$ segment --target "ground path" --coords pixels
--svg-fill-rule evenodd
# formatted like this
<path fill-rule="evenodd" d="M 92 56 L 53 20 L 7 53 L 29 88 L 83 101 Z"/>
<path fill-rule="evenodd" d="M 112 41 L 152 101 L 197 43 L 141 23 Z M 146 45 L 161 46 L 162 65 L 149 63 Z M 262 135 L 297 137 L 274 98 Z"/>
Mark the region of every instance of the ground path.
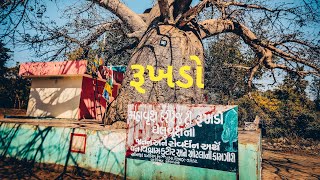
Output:
<path fill-rule="evenodd" d="M 264 150 L 263 155 L 262 174 L 262 178 L 267 180 L 278 179 L 309 179 L 307 180 L 316 179 L 320 179 L 320 156 L 302 155 L 296 155 L 298 154 L 280 152 L 268 150 Z M 14 159 L 6 159 L 4 160 L 0 160 L 0 179 L 59 179 L 59 177 L 63 177 L 63 179 L 123 179 L 120 177 L 118 177 L 111 174 L 98 172 L 93 172 L 79 168 L 77 169 L 68 168 L 65 172 L 63 166 L 51 166 L 45 165 L 37 166 L 32 168 L 32 164 L 27 162 L 12 160 Z"/>
<path fill-rule="evenodd" d="M 307 180 L 316 179 L 314 180 L 320 179 L 320 156 L 304 155 L 293 153 L 287 153 L 275 151 L 267 150 L 263 151 L 262 175 L 263 179 L 269 180 L 274 179 L 309 179 Z"/>

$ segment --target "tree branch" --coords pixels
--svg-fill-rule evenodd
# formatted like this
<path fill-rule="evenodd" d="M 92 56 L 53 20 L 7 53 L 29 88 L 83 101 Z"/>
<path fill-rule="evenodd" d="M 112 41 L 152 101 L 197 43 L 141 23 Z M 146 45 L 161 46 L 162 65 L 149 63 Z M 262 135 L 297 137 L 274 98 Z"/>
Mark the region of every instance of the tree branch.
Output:
<path fill-rule="evenodd" d="M 320 67 L 306 60 L 293 55 L 279 49 L 272 45 L 268 43 L 264 43 L 260 41 L 258 41 L 257 44 L 270 50 L 275 54 L 285 59 L 285 60 L 297 62 L 308 66 L 314 69 L 319 72 L 320 72 Z"/>
<path fill-rule="evenodd" d="M 161 15 L 163 19 L 164 23 L 172 23 L 173 21 L 173 15 L 172 11 L 170 14 L 170 9 L 169 5 L 168 0 L 158 0 L 158 3 L 160 10 Z"/>
<path fill-rule="evenodd" d="M 224 63 L 223 65 L 229 68 L 232 68 L 239 69 L 242 70 L 240 69 L 247 71 L 251 69 L 251 67 L 246 66 L 238 64 L 234 64 Z"/>
<path fill-rule="evenodd" d="M 107 9 L 117 16 L 118 17 L 125 23 L 129 26 L 132 31 L 140 31 L 146 29 L 147 27 L 146 23 L 143 20 L 139 15 L 134 12 L 124 4 L 122 3 L 118 0 L 100 0 L 102 1 L 97 0 L 93 0 L 95 3 Z"/>
<path fill-rule="evenodd" d="M 307 60 L 291 54 L 284 51 L 275 47 L 272 43 L 264 42 L 258 39 L 254 33 L 247 27 L 240 23 L 229 20 L 213 19 L 209 19 L 211 20 L 206 20 L 200 23 L 200 33 L 202 38 L 206 38 L 214 35 L 226 32 L 232 32 L 236 34 L 242 38 L 244 42 L 250 46 L 255 52 L 260 60 L 258 64 L 251 69 L 251 73 L 249 79 L 249 85 L 251 88 L 251 83 L 254 75 L 262 62 L 266 68 L 270 69 L 274 69 L 276 68 L 297 73 L 297 74 L 302 75 L 313 74 L 319 76 L 320 72 L 320 68 L 318 66 Z M 283 64 L 277 64 L 273 62 L 272 57 L 274 54 L 282 58 L 286 61 L 290 62 L 290 61 L 302 64 L 311 67 L 316 71 L 300 71 L 290 68 Z"/>
<path fill-rule="evenodd" d="M 91 36 L 86 39 L 87 40 L 81 42 L 80 46 L 83 47 L 88 46 L 98 39 L 100 36 L 108 30 L 109 30 L 117 24 L 118 24 L 121 22 L 118 20 L 112 22 L 108 22 L 98 27 L 97 27 L 95 32 L 91 34 Z"/>
<path fill-rule="evenodd" d="M 318 52 L 319 53 L 320 48 L 313 45 L 305 41 L 297 39 L 285 39 L 279 42 L 272 43 L 271 42 L 272 46 L 277 47 L 278 45 L 282 45 L 286 43 L 294 43 L 308 47 L 314 51 Z"/>
<path fill-rule="evenodd" d="M 236 6 L 246 8 L 256 9 L 268 11 L 273 12 L 277 10 L 274 10 L 261 6 L 253 4 L 247 4 L 233 1 L 231 2 L 224 3 L 225 6 Z"/>
<path fill-rule="evenodd" d="M 173 8 L 173 15 L 177 23 L 178 19 L 182 16 L 182 14 L 188 11 L 191 4 L 192 0 L 175 0 L 173 6 L 174 10 Z"/>
<path fill-rule="evenodd" d="M 252 47 L 259 57 L 266 56 L 266 57 L 264 62 L 266 67 L 270 69 L 277 68 L 283 69 L 289 71 L 295 71 L 292 69 L 287 67 L 287 66 L 279 64 L 274 64 L 272 61 L 272 57 L 273 53 L 286 60 L 300 63 L 310 67 L 314 69 L 319 73 L 320 72 L 320 68 L 318 67 L 314 64 L 306 60 L 296 56 L 290 54 L 275 47 L 269 43 L 265 43 L 259 40 L 251 30 L 250 32 L 249 28 L 248 28 L 241 24 L 236 22 L 234 22 L 234 30 L 233 32 L 241 37 L 244 41 L 246 43 Z"/>
<path fill-rule="evenodd" d="M 120 49 L 117 50 L 113 53 L 109 55 L 108 55 L 106 59 L 108 59 L 112 58 L 112 57 L 120 54 L 124 52 L 125 51 L 134 49 L 138 44 L 138 41 L 134 41 L 134 42 L 125 46 L 120 48 Z"/>
<path fill-rule="evenodd" d="M 249 92 L 251 91 L 252 87 L 252 82 L 254 78 L 254 76 L 257 72 L 261 65 L 265 59 L 267 57 L 263 56 L 259 59 L 259 61 L 255 66 L 250 69 L 250 75 L 248 81 L 248 88 Z"/>
<path fill-rule="evenodd" d="M 146 14 L 144 20 L 145 18 L 145 23 L 147 24 L 148 28 L 154 20 L 161 15 L 159 6 L 160 5 L 156 4 L 151 8 L 150 12 L 149 12 Z"/>
<path fill-rule="evenodd" d="M 144 14 L 144 20 L 146 24 L 148 27 L 152 25 L 155 21 L 156 20 L 161 16 L 160 8 L 157 2 L 149 11 L 145 16 Z M 174 0 L 167 0 L 167 1 L 169 5 L 169 11 L 171 15 L 173 11 L 173 7 L 172 4 Z"/>
<path fill-rule="evenodd" d="M 200 31 L 201 38 L 204 39 L 218 34 L 226 32 L 230 32 L 234 29 L 234 25 L 232 21 L 228 20 L 216 19 L 208 19 L 210 20 L 205 20 L 199 23 Z"/>
<path fill-rule="evenodd" d="M 193 19 L 198 16 L 198 15 L 203 9 L 209 1 L 210 0 L 205 0 L 201 2 L 197 5 L 186 12 L 180 17 L 182 18 L 177 17 L 177 23 L 179 27 L 181 27 L 185 25 Z"/>

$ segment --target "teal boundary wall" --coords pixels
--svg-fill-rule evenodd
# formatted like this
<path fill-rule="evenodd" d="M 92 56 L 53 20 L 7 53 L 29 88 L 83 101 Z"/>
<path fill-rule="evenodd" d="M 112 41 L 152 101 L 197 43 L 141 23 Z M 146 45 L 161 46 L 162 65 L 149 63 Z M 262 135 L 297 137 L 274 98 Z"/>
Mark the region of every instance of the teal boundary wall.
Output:
<path fill-rule="evenodd" d="M 125 159 L 125 152 L 126 130 L 114 129 L 116 130 L 98 130 L 64 127 L 55 127 L 12 123 L 0 122 L 0 156 L 5 157 L 13 157 L 19 159 L 23 159 L 38 163 L 44 163 L 55 164 L 65 166 L 74 166 L 83 168 L 94 171 L 100 171 L 107 172 L 125 177 L 129 179 L 229 179 L 237 179 L 237 175 L 233 173 L 189 166 L 183 166 L 139 160 Z M 261 135 L 259 131 L 247 132 L 243 131 L 239 131 L 239 179 L 261 179 Z M 71 152 L 69 150 L 71 133 L 87 134 L 86 147 L 86 151 L 84 154 Z"/>

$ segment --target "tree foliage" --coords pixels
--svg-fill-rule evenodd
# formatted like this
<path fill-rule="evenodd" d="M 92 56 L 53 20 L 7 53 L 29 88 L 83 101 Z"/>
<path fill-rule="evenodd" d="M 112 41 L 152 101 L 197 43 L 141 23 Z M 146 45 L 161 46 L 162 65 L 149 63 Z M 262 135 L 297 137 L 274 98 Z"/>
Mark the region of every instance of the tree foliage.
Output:
<path fill-rule="evenodd" d="M 1 71 L 0 80 L 0 107 L 3 108 L 26 108 L 28 100 L 29 95 L 29 91 L 30 81 L 18 76 L 19 67 L 18 64 L 14 67 L 9 68 L 5 66 L 7 61 L 11 59 L 10 53 L 11 53 L 10 49 L 9 49 L 5 47 L 4 46 L 2 42 L 0 42 L 0 50 L 1 50 L 0 54 L 1 62 L 0 67 Z"/>
<path fill-rule="evenodd" d="M 261 117 L 266 124 L 267 134 L 270 137 L 288 137 L 311 138 L 319 140 L 320 126 L 319 127 L 320 119 L 320 111 L 316 107 L 316 101 L 311 101 L 307 96 L 305 82 L 301 82 L 301 79 L 291 74 L 286 76 L 284 81 L 277 89 L 264 92 L 257 92 L 252 93 L 254 100 L 250 99 L 247 95 L 238 99 L 239 109 L 241 122 L 251 120 L 257 115 Z"/>
<path fill-rule="evenodd" d="M 208 46 L 206 49 L 205 84 L 205 88 L 208 96 L 209 103 L 226 104 L 233 104 L 236 99 L 246 94 L 246 88 L 248 79 L 247 76 L 248 73 L 246 69 L 243 68 L 251 65 L 254 56 L 253 52 L 249 50 L 243 51 L 244 46 L 241 43 L 241 39 L 238 37 L 231 34 L 226 34 L 228 35 L 223 35 L 217 39 L 207 42 Z"/>
<path fill-rule="evenodd" d="M 0 77 L 3 77 L 6 71 L 6 66 L 5 66 L 8 60 L 10 60 L 11 56 L 10 55 L 11 51 L 7 48 L 4 45 L 2 41 L 0 41 Z"/>
<path fill-rule="evenodd" d="M 315 77 L 312 82 L 311 87 L 311 92 L 315 100 L 314 99 L 316 106 L 317 110 L 320 111 L 320 78 Z"/>

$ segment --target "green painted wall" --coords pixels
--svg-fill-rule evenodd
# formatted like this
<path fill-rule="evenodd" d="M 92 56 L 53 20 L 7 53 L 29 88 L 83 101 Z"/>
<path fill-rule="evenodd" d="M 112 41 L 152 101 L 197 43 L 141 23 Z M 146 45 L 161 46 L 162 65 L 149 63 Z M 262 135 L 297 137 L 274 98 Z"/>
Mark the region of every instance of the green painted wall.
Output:
<path fill-rule="evenodd" d="M 1 123 L 0 128 L 0 135 L 2 140 L 0 146 L 0 152 L 1 156 L 11 157 L 15 157 L 19 159 L 25 159 L 41 163 L 51 163 L 66 166 L 76 166 L 93 170 L 109 172 L 119 175 L 124 175 L 125 149 L 125 137 L 115 139 L 115 133 L 118 134 L 125 135 L 125 130 L 117 130 L 117 132 L 111 131 L 99 131 L 83 129 L 66 128 L 56 127 L 35 126 L 23 124 Z M 86 153 L 84 154 L 69 152 L 70 140 L 70 133 L 80 133 L 87 134 L 87 138 Z"/>
<path fill-rule="evenodd" d="M 2 122 L 0 125 L 0 156 L 13 157 L 20 159 L 25 159 L 40 163 L 51 163 L 66 166 L 76 166 L 92 170 L 102 171 L 124 176 L 125 174 L 125 148 L 126 130 L 106 130 L 100 131 L 87 129 L 38 126 L 24 124 L 6 123 Z M 147 161 L 127 159 L 127 177 L 131 179 L 229 179 L 236 179 L 236 174 L 232 173 L 201 168 L 197 168 L 188 166 L 180 166 L 176 165 L 155 163 Z M 260 132 L 249 132 L 243 133 L 239 130 L 239 179 L 260 179 L 261 158 L 261 143 Z M 70 133 L 81 133 L 87 135 L 86 153 L 84 154 L 69 152 L 70 138 Z"/>
<path fill-rule="evenodd" d="M 239 135 L 239 170 L 240 174 L 239 175 L 239 179 L 248 180 L 262 179 L 261 178 L 261 165 L 262 161 L 261 156 L 262 149 L 261 142 L 261 135 L 260 131 L 256 132 L 256 131 L 249 132 L 251 131 L 242 131 Z"/>
<path fill-rule="evenodd" d="M 209 169 L 201 168 L 197 168 L 189 166 L 185 166 L 177 165 L 162 163 L 156 163 L 148 161 L 139 160 L 133 159 L 127 159 L 127 176 L 131 179 L 185 179 L 189 180 L 202 179 L 210 179 L 229 180 L 236 179 L 236 175 L 235 173 L 220 171 Z"/>

